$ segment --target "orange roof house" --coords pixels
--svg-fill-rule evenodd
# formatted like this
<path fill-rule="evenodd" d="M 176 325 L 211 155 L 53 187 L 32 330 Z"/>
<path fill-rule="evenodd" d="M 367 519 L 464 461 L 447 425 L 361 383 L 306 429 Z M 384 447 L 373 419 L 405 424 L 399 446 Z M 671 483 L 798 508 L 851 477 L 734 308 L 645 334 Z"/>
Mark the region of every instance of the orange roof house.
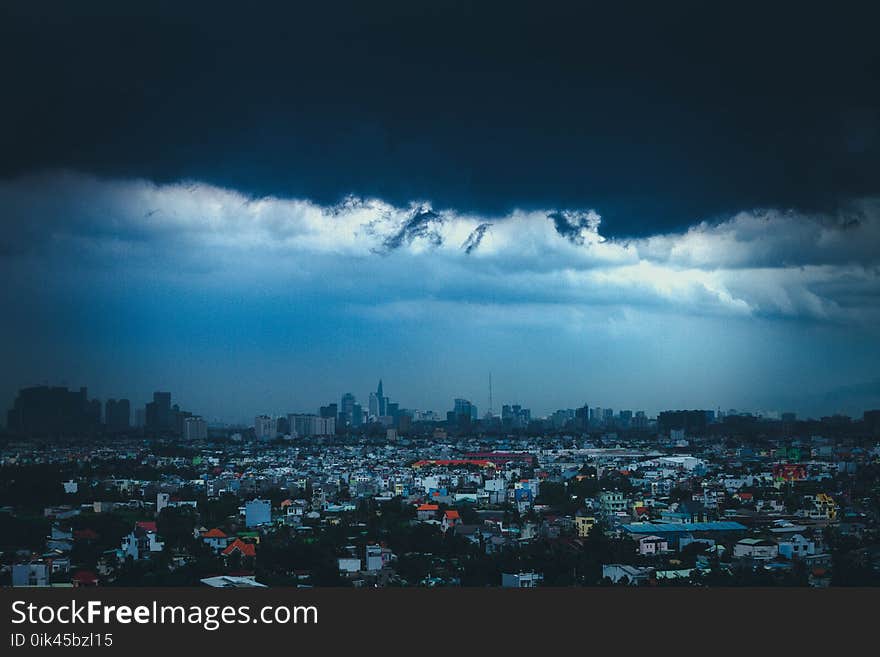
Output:
<path fill-rule="evenodd" d="M 445 510 L 443 516 L 441 523 L 444 531 L 461 523 L 461 518 L 459 512 L 456 510 Z"/>
<path fill-rule="evenodd" d="M 255 548 L 254 544 L 246 543 L 239 538 L 237 538 L 221 553 L 225 556 L 230 556 L 233 552 L 238 551 L 242 557 L 255 557 Z"/>
<path fill-rule="evenodd" d="M 223 531 L 218 528 L 213 528 L 206 532 L 202 533 L 202 538 L 216 538 L 218 539 L 227 538 L 227 535 Z"/>

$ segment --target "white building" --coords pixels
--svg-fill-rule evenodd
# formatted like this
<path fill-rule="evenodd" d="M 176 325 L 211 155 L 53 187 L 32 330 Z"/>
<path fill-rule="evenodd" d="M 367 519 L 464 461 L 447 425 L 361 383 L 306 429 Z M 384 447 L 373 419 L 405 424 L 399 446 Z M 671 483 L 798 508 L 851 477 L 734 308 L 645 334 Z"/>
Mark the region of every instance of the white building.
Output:
<path fill-rule="evenodd" d="M 336 418 L 326 418 L 311 414 L 289 414 L 288 418 L 291 432 L 301 437 L 314 436 L 330 436 L 335 435 L 336 429 Z"/>
<path fill-rule="evenodd" d="M 276 419 L 266 415 L 260 415 L 255 417 L 254 426 L 255 434 L 256 438 L 266 440 L 274 438 L 277 432 L 276 429 Z"/>
<path fill-rule="evenodd" d="M 131 556 L 135 560 L 150 558 L 151 554 L 161 552 L 164 547 L 164 543 L 158 540 L 158 537 L 155 522 L 137 522 L 133 531 L 122 538 L 121 548 L 125 557 Z"/>
<path fill-rule="evenodd" d="M 365 557 L 366 555 L 366 570 L 371 571 L 380 570 L 383 566 L 382 546 L 375 544 L 371 544 L 366 546 Z"/>
<path fill-rule="evenodd" d="M 816 554 L 816 547 L 814 542 L 799 534 L 795 534 L 786 540 L 779 542 L 778 547 L 779 554 L 789 559 L 799 559 L 807 556 Z"/>
<path fill-rule="evenodd" d="M 733 556 L 737 558 L 749 558 L 759 560 L 768 560 L 773 559 L 779 555 L 778 545 L 774 542 L 769 540 L 757 538 L 744 538 L 737 542 L 734 546 Z"/>
<path fill-rule="evenodd" d="M 207 422 L 200 416 L 189 417 L 184 420 L 183 431 L 183 439 L 188 441 L 207 440 Z"/>
<path fill-rule="evenodd" d="M 531 572 L 524 572 L 520 573 L 502 573 L 502 587 L 507 588 L 534 588 L 538 586 L 542 583 L 544 578 L 542 574 Z"/>
<path fill-rule="evenodd" d="M 360 571 L 361 567 L 361 563 L 360 559 L 351 557 L 352 558 L 338 558 L 338 568 L 340 572 L 353 573 Z"/>
<path fill-rule="evenodd" d="M 214 588 L 266 588 L 266 585 L 256 582 L 255 576 L 236 576 L 223 575 L 201 579 L 201 583 Z"/>
<path fill-rule="evenodd" d="M 624 582 L 630 585 L 636 585 L 648 581 L 655 572 L 653 568 L 635 566 L 624 564 L 603 564 L 602 569 L 602 574 L 603 578 L 608 578 L 612 583 L 616 584 Z"/>
<path fill-rule="evenodd" d="M 165 492 L 157 492 L 156 511 L 157 517 L 162 511 L 165 508 L 169 505 L 170 499 L 170 494 Z"/>
<path fill-rule="evenodd" d="M 640 538 L 638 541 L 638 553 L 643 556 L 650 556 L 665 553 L 669 551 L 668 540 L 659 536 L 654 535 L 651 535 Z"/>

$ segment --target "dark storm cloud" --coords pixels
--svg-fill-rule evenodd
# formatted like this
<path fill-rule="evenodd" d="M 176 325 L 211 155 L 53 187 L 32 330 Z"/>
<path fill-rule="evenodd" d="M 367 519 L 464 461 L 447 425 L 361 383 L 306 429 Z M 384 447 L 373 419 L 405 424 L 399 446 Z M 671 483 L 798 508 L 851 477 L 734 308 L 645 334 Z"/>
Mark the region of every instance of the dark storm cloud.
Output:
<path fill-rule="evenodd" d="M 876 11 L 866 6 L 836 11 L 775 3 L 721 7 L 698 3 L 649 3 L 611 8 L 578 3 L 297 3 L 246 9 L 239 3 L 28 2 L 3 2 L 0 18 L 0 55 L 4 62 L 4 102 L 0 108 L 0 175 L 10 176 L 61 167 L 117 177 L 144 177 L 158 182 L 197 179 L 253 194 L 305 198 L 330 206 L 348 194 L 382 198 L 401 207 L 413 199 L 430 199 L 434 205 L 498 216 L 515 208 L 592 207 L 602 214 L 608 235 L 655 233 L 755 206 L 828 211 L 844 199 L 880 193 L 880 98 Z"/>
<path fill-rule="evenodd" d="M 468 237 L 462 245 L 462 248 L 466 254 L 471 254 L 474 250 L 478 248 L 487 231 L 492 225 L 492 223 L 486 222 L 478 225 L 468 236 Z"/>
<path fill-rule="evenodd" d="M 576 245 L 583 245 L 585 241 L 584 236 L 584 230 L 592 231 L 597 225 L 597 218 L 588 214 L 569 212 L 571 211 L 553 211 L 548 214 L 548 218 L 552 221 L 557 233 L 571 242 Z"/>
<path fill-rule="evenodd" d="M 437 229 L 443 220 L 439 214 L 426 206 L 419 206 L 414 209 L 411 215 L 398 230 L 383 241 L 384 251 L 392 251 L 404 245 L 408 245 L 417 239 L 423 239 L 434 246 L 440 246 L 443 238 Z"/>

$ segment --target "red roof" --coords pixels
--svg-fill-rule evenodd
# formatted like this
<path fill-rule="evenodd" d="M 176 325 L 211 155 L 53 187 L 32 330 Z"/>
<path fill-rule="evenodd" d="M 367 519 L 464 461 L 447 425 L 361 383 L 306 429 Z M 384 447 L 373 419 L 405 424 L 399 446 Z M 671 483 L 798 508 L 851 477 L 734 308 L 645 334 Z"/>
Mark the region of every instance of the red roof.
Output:
<path fill-rule="evenodd" d="M 75 573 L 72 578 L 72 582 L 82 583 L 93 584 L 97 583 L 98 579 L 97 575 L 93 571 L 87 570 L 80 570 Z"/>
<path fill-rule="evenodd" d="M 149 532 L 157 532 L 157 526 L 155 521 L 137 521 L 135 526 Z"/>
<path fill-rule="evenodd" d="M 223 552 L 223 556 L 228 556 L 236 550 L 240 552 L 242 556 L 249 557 L 255 557 L 255 546 L 250 543 L 246 543 L 237 537 Z"/>
<path fill-rule="evenodd" d="M 427 459 L 425 460 L 419 460 L 412 464 L 412 468 L 419 468 L 427 465 L 450 466 L 473 465 L 481 467 L 493 467 L 496 465 L 492 461 L 484 459 Z"/>
<path fill-rule="evenodd" d="M 202 534 L 202 538 L 227 538 L 227 535 L 223 531 L 218 528 L 212 528 L 212 529 Z"/>
<path fill-rule="evenodd" d="M 78 530 L 74 531 L 74 536 L 76 539 L 89 540 L 95 540 L 98 538 L 98 534 L 94 530 L 86 528 L 87 529 Z"/>
<path fill-rule="evenodd" d="M 439 511 L 439 506 L 435 504 L 422 504 L 417 507 L 417 511 Z"/>
<path fill-rule="evenodd" d="M 460 515 L 458 511 L 456 510 L 447 510 L 444 512 L 444 516 L 449 520 L 460 519 Z"/>
<path fill-rule="evenodd" d="M 502 465 L 508 462 L 514 461 L 533 462 L 535 458 L 533 454 L 525 453 L 495 452 L 476 452 L 463 455 L 467 458 L 474 459 L 482 459 L 491 461 L 498 465 Z"/>

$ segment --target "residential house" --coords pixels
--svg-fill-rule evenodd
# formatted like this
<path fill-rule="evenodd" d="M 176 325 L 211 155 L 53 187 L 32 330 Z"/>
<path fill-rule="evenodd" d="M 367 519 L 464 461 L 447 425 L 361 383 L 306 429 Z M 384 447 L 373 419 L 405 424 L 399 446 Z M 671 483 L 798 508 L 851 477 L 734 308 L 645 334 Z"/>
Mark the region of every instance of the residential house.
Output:
<path fill-rule="evenodd" d="M 271 502 L 268 500 L 254 499 L 246 502 L 245 507 L 245 524 L 249 528 L 271 523 Z"/>
<path fill-rule="evenodd" d="M 749 558 L 757 560 L 770 560 L 776 558 L 779 552 L 777 543 L 771 540 L 760 538 L 743 538 L 734 545 L 733 557 L 738 558 Z"/>
<path fill-rule="evenodd" d="M 627 507 L 627 503 L 623 492 L 619 491 L 602 491 L 599 498 L 601 512 L 607 515 L 613 515 L 620 512 L 625 512 Z"/>
<path fill-rule="evenodd" d="M 158 540 L 156 521 L 142 521 L 136 523 L 135 527 L 131 533 L 123 537 L 121 547 L 124 558 L 129 556 L 136 560 L 145 559 L 149 558 L 151 554 L 157 553 L 162 551 L 164 547 L 164 543 Z"/>
<path fill-rule="evenodd" d="M 522 572 L 518 573 L 502 573 L 502 587 L 507 588 L 534 588 L 540 585 L 544 579 L 543 574 L 532 572 Z"/>
<path fill-rule="evenodd" d="M 417 514 L 417 519 L 421 521 L 433 520 L 436 516 L 439 510 L 439 506 L 436 504 L 429 504 L 425 503 L 418 506 L 416 510 Z"/>
<path fill-rule="evenodd" d="M 652 556 L 669 552 L 669 548 L 668 539 L 654 535 L 650 535 L 638 539 L 637 553 L 643 556 Z"/>
<path fill-rule="evenodd" d="M 442 530 L 445 532 L 454 527 L 462 522 L 459 512 L 456 510 L 445 510 L 441 522 Z"/>
<path fill-rule="evenodd" d="M 229 545 L 230 538 L 227 534 L 218 528 L 212 528 L 212 529 L 201 534 L 201 540 L 217 553 L 221 552 Z"/>
<path fill-rule="evenodd" d="M 783 556 L 789 559 L 801 559 L 807 556 L 816 554 L 816 547 L 815 542 L 806 538 L 800 534 L 795 534 L 789 538 L 778 543 L 778 553 Z"/>
<path fill-rule="evenodd" d="M 645 583 L 654 577 L 655 568 L 634 566 L 625 564 L 602 564 L 602 578 L 607 578 L 614 584 L 620 584 L 637 585 Z"/>
<path fill-rule="evenodd" d="M 338 568 L 341 573 L 355 573 L 361 571 L 361 559 L 354 557 L 342 557 L 338 559 Z"/>
<path fill-rule="evenodd" d="M 49 585 L 49 568 L 47 564 L 40 562 L 33 562 L 24 564 L 14 564 L 12 567 L 12 587 L 45 587 Z"/>
<path fill-rule="evenodd" d="M 255 545 L 252 543 L 246 542 L 237 537 L 233 542 L 228 545 L 222 552 L 222 555 L 227 558 L 237 554 L 242 558 L 255 558 L 256 554 Z"/>

